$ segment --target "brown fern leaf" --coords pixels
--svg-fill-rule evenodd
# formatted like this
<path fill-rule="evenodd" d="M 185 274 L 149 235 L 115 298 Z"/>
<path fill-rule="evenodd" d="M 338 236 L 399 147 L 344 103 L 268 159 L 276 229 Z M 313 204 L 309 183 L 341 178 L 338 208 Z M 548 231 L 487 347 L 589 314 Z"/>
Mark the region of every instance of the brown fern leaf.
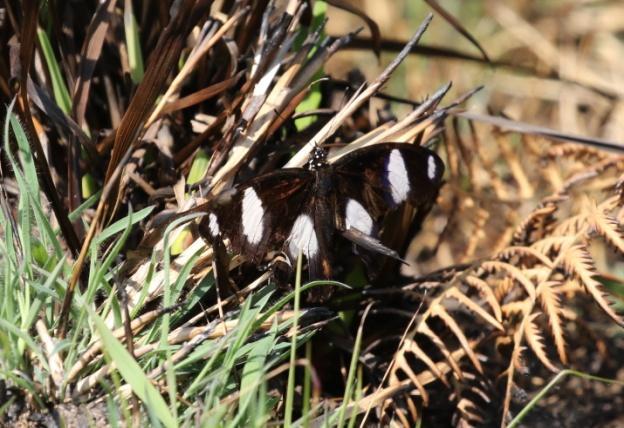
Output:
<path fill-rule="evenodd" d="M 492 278 L 490 279 L 490 283 L 491 283 L 496 297 L 499 302 L 502 302 L 506 297 L 512 291 L 514 287 L 514 282 L 512 278 L 508 277 L 505 277 L 500 279 Z"/>
<path fill-rule="evenodd" d="M 405 428 L 409 427 L 411 424 L 408 418 L 407 418 L 405 409 L 395 407 L 395 416 L 401 421 L 401 425 Z M 407 403 L 412 403 L 412 400 L 407 399 Z M 408 405 L 408 409 L 412 407 Z"/>
<path fill-rule="evenodd" d="M 473 401 L 466 397 L 464 397 L 459 400 L 456 407 L 456 411 L 459 416 L 454 426 L 464 428 L 468 428 L 473 427 L 480 426 L 484 423 L 484 419 L 477 411 L 478 407 Z"/>
<path fill-rule="evenodd" d="M 587 160 L 590 158 L 594 158 L 591 160 L 602 160 L 609 156 L 608 153 L 603 150 L 583 145 L 569 143 L 567 144 L 562 144 L 554 145 L 547 150 L 545 155 L 550 158 L 555 159 L 566 157 L 577 159 Z"/>
<path fill-rule="evenodd" d="M 562 248 L 566 248 L 572 245 L 576 239 L 575 236 L 565 235 L 561 235 L 557 234 L 557 235 L 547 237 L 540 240 L 531 245 L 532 248 L 543 254 L 547 256 L 553 253 L 558 253 Z"/>
<path fill-rule="evenodd" d="M 476 369 L 481 373 L 483 373 L 483 369 L 475 353 L 470 347 L 468 340 L 457 323 L 453 318 L 443 307 L 438 305 L 433 311 L 432 315 L 439 317 L 451 331 L 459 341 L 461 347 L 462 347 Z M 497 321 L 487 314 L 491 321 L 500 326 L 500 330 L 504 330 Z M 464 296 L 460 293 L 461 296 Z M 481 311 L 484 311 L 480 308 Z"/>
<path fill-rule="evenodd" d="M 522 285 L 530 298 L 534 301 L 535 295 L 535 286 L 524 274 L 521 270 L 511 264 L 497 261 L 486 261 L 479 267 L 489 273 L 503 272 L 507 274 Z"/>
<path fill-rule="evenodd" d="M 616 194 L 598 204 L 598 209 L 599 209 L 604 212 L 610 212 L 617 208 L 622 206 L 622 203 L 619 194 Z"/>
<path fill-rule="evenodd" d="M 543 365 L 553 372 L 557 372 L 559 371 L 549 359 L 546 353 L 543 338 L 540 333 L 540 328 L 535 322 L 535 320 L 541 313 L 533 313 L 526 318 L 524 325 L 524 336 L 528 344 Z"/>
<path fill-rule="evenodd" d="M 397 373 L 400 371 L 402 372 L 408 377 L 411 382 L 419 391 L 425 405 L 428 403 L 429 397 L 425 387 L 411 367 L 405 356 L 405 347 L 402 348 L 394 359 L 394 364 L 390 372 L 389 381 L 389 385 L 397 385 L 401 383 Z M 442 373 L 438 369 L 436 365 L 426 356 L 425 361 L 431 362 L 431 367 L 428 363 L 427 365 L 431 370 L 434 377 L 441 380 L 448 385 L 448 382 Z M 421 355 L 425 353 L 413 342 L 408 344 L 409 348 L 416 347 Z M 415 353 L 414 349 L 409 349 Z M 434 367 L 435 371 L 431 368 Z"/>
<path fill-rule="evenodd" d="M 499 302 L 493 290 L 487 282 L 473 275 L 469 275 L 463 280 L 466 284 L 474 288 L 479 292 L 480 296 L 484 298 L 487 303 L 490 307 L 496 319 L 500 323 L 502 320 L 502 315 Z"/>
<path fill-rule="evenodd" d="M 443 383 L 448 387 L 451 387 L 445 375 L 445 372 L 441 371 L 438 364 L 434 362 L 420 346 L 414 341 L 405 348 L 412 353 L 424 363 L 429 369 L 432 374 Z M 407 363 L 406 359 L 404 363 Z"/>
<path fill-rule="evenodd" d="M 548 203 L 544 206 L 540 206 L 529 214 L 516 228 L 512 236 L 511 245 L 529 245 L 533 240 L 543 238 L 544 233 L 547 229 L 547 226 L 554 222 L 554 214 L 558 208 L 554 203 Z"/>
<path fill-rule="evenodd" d="M 519 314 L 525 317 L 531 309 L 531 300 L 527 299 L 523 299 L 525 300 L 513 301 L 509 302 L 501 306 L 502 314 L 503 312 L 504 319 L 512 318 L 515 314 Z"/>
<path fill-rule="evenodd" d="M 547 266 L 541 265 L 537 265 L 533 267 L 523 269 L 524 274 L 535 284 L 539 284 L 544 281 L 548 279 L 552 274 L 552 265 Z"/>
<path fill-rule="evenodd" d="M 524 258 L 530 257 L 535 259 L 545 266 L 549 267 L 552 265 L 552 261 L 541 252 L 533 248 L 525 246 L 509 246 L 495 256 L 495 260 L 496 259 L 503 261 L 508 262 L 512 257 L 517 256 Z"/>
<path fill-rule="evenodd" d="M 506 376 L 506 382 L 502 416 L 504 422 L 509 412 L 513 390 L 515 385 L 513 380 L 516 370 L 523 372 L 525 371 L 526 367 L 524 363 L 522 354 L 525 348 L 522 344 L 522 339 L 524 336 L 524 329 L 517 329 L 513 335 L 513 351 L 506 370 L 502 373 Z M 531 302 L 527 302 L 530 310 Z"/>
<path fill-rule="evenodd" d="M 441 380 L 447 387 L 451 386 L 446 377 L 449 368 L 459 380 L 463 378 L 463 372 L 455 356 L 468 357 L 472 366 L 482 373 L 483 369 L 479 360 L 474 351 L 476 342 L 469 339 L 464 333 L 461 325 L 445 307 L 445 302 L 453 300 L 480 319 L 499 331 L 504 331 L 501 323 L 502 315 L 498 302 L 491 287 L 484 281 L 474 276 L 463 283 L 477 289 L 480 296 L 484 296 L 494 315 L 466 295 L 453 282 L 453 278 L 448 278 L 452 285 L 430 302 L 426 311 L 420 316 L 417 326 L 404 339 L 400 348 L 395 355 L 389 378 L 391 385 L 401 382 L 399 371 L 407 376 L 418 390 L 426 404 L 428 397 L 424 384 L 417 381 L 428 373 L 431 378 Z M 455 350 L 451 351 L 443 339 L 428 326 L 427 321 L 433 318 L 441 320 L 455 338 L 459 345 L 460 354 Z M 448 369 L 444 371 L 440 371 L 441 363 L 432 359 L 420 346 L 416 339 L 416 334 L 425 335 L 444 357 L 445 362 L 442 366 Z M 410 361 L 407 357 L 408 353 L 412 355 L 426 366 L 425 370 L 417 373 L 410 366 Z"/>
<path fill-rule="evenodd" d="M 571 236 L 586 231 L 588 226 L 587 223 L 587 219 L 585 214 L 578 214 L 567 218 L 562 221 L 554 228 L 553 232 L 553 236 Z"/>
<path fill-rule="evenodd" d="M 579 315 L 574 311 L 565 307 L 562 307 L 561 312 L 563 317 L 568 320 L 575 322 L 578 321 Z"/>
<path fill-rule="evenodd" d="M 455 300 L 476 314 L 495 328 L 502 331 L 503 328 L 498 319 L 493 317 L 479 305 L 464 294 L 457 288 L 452 288 L 447 291 L 446 296 L 447 297 Z M 498 304 L 493 301 L 490 303 L 496 315 L 496 309 L 500 317 L 500 309 Z M 440 316 L 440 309 L 435 308 L 432 314 Z M 490 297 L 494 297 L 492 293 Z"/>
<path fill-rule="evenodd" d="M 594 201 L 590 202 L 588 209 L 587 221 L 590 227 L 596 231 L 606 242 L 620 252 L 624 254 L 624 238 L 622 234 L 620 225 L 616 219 L 598 207 Z"/>
<path fill-rule="evenodd" d="M 580 282 L 580 283 L 602 309 L 607 314 L 619 325 L 624 326 L 624 319 L 615 312 L 611 307 L 607 298 L 607 294 L 603 292 L 602 285 L 598 281 L 594 279 L 595 273 L 595 266 L 592 258 L 584 244 L 577 244 L 570 247 L 561 254 L 561 266 L 567 274 L 571 275 Z"/>
<path fill-rule="evenodd" d="M 460 367 L 456 360 L 453 360 L 452 353 L 449 349 L 444 341 L 432 330 L 429 327 L 426 323 L 421 323 L 418 328 L 417 332 L 427 336 L 444 356 L 447 362 L 453 371 L 460 380 L 463 376 L 463 372 Z"/>
<path fill-rule="evenodd" d="M 492 410 L 490 407 L 492 402 L 491 395 L 493 391 L 489 382 L 483 380 L 482 376 L 466 371 L 466 383 L 456 390 L 456 394 L 453 394 L 448 398 L 453 401 L 457 401 L 455 412 L 452 421 L 453 426 L 458 427 L 478 427 L 486 425 L 486 419 Z"/>
<path fill-rule="evenodd" d="M 388 386 L 384 388 L 378 388 L 370 394 L 365 396 L 350 404 L 347 408 L 348 414 L 352 414 L 362 413 L 367 409 L 379 406 L 385 408 L 390 406 L 394 407 L 391 399 L 406 389 L 412 382 L 416 385 L 427 385 L 440 379 L 429 370 L 422 371 L 412 379 L 399 380 L 396 375 L 398 367 L 409 367 L 406 363 L 401 366 L 394 364 L 389 376 Z M 436 371 L 442 373 L 449 373 L 451 369 L 446 361 L 441 361 L 436 364 Z M 463 348 L 458 348 L 451 355 L 454 360 L 460 360 L 465 356 Z M 421 397 L 425 406 L 428 404 L 428 394 L 424 388 L 420 392 L 425 394 Z M 325 423 L 323 416 L 311 421 L 320 427 Z M 479 341 L 475 340 L 470 340 L 470 347 L 474 349 L 478 346 Z M 413 424 L 409 424 L 405 426 L 412 426 Z M 399 361 L 395 358 L 395 362 Z"/>
<path fill-rule="evenodd" d="M 566 344 L 563 332 L 562 320 L 563 316 L 561 308 L 561 302 L 558 287 L 561 283 L 558 281 L 546 281 L 539 284 L 537 291 L 538 299 L 547 317 L 550 328 L 550 332 L 554 340 L 558 355 L 563 364 L 567 364 Z"/>

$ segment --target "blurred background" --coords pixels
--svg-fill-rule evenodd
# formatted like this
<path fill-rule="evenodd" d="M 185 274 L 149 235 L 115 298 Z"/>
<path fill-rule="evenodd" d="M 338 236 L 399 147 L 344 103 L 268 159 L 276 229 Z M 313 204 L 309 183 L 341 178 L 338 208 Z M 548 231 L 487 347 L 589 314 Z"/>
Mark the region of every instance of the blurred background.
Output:
<path fill-rule="evenodd" d="M 448 100 L 481 84 L 486 87 L 467 103 L 471 110 L 505 115 L 510 118 L 567 132 L 624 142 L 624 1 L 562 0 L 540 1 L 521 0 L 499 1 L 476 1 L 440 0 L 438 4 L 457 19 L 481 45 L 492 61 L 505 63 L 510 66 L 493 66 L 473 61 L 417 55 L 408 58 L 391 80 L 386 92 L 419 100 L 449 80 L 454 83 Z M 360 9 L 378 24 L 383 41 L 407 41 L 432 8 L 424 1 L 402 0 L 387 1 L 371 0 L 351 0 L 345 2 Z M 393 52 L 383 53 L 379 64 L 372 50 L 358 50 L 341 51 L 331 59 L 326 69 L 332 77 L 345 78 L 348 71 L 357 66 L 370 81 L 395 56 Z M 482 59 L 479 50 L 436 13 L 435 18 L 419 45 L 447 48 Z M 363 27 L 361 35 L 369 37 L 370 32 L 363 19 L 330 5 L 327 10 L 329 34 L 338 35 Z"/>

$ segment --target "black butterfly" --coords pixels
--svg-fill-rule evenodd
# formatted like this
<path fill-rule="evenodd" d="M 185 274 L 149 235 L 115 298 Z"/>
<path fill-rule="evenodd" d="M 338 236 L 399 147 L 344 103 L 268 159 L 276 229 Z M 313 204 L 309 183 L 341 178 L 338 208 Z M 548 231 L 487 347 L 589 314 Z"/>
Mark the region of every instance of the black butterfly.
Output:
<path fill-rule="evenodd" d="M 444 164 L 435 153 L 423 147 L 399 143 L 383 143 L 353 151 L 331 164 L 327 162 L 327 149 L 315 148 L 306 168 L 283 169 L 259 176 L 237 186 L 225 196 L 218 197 L 199 227 L 203 235 L 220 244 L 223 237 L 229 238 L 233 251 L 255 261 L 259 260 L 270 251 L 283 250 L 292 262 L 296 260 L 300 252 L 307 258 L 310 278 L 332 278 L 331 256 L 335 240 L 339 235 L 371 251 L 398 258 L 398 254 L 381 243 L 377 238 L 381 220 L 386 213 L 409 201 L 416 208 L 430 209 L 442 183 Z"/>

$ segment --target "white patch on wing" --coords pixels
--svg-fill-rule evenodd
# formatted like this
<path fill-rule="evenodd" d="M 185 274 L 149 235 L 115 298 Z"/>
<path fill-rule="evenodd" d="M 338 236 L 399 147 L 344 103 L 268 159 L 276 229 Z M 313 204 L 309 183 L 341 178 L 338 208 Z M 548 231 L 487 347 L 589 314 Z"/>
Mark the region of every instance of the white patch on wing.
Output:
<path fill-rule="evenodd" d="M 244 192 L 242 202 L 242 219 L 243 233 L 246 237 L 248 242 L 253 245 L 257 244 L 262 240 L 264 229 L 263 219 L 264 213 L 264 209 L 261 201 L 252 187 L 248 187 Z"/>
<path fill-rule="evenodd" d="M 349 199 L 346 206 L 345 221 L 345 225 L 347 229 L 354 228 L 367 235 L 371 235 L 373 228 L 373 220 L 364 207 L 357 201 L 353 199 Z"/>
<path fill-rule="evenodd" d="M 390 184 L 393 201 L 398 204 L 406 200 L 410 189 L 410 186 L 408 174 L 405 162 L 399 150 L 395 149 L 391 151 L 387 164 L 387 178 Z"/>
<path fill-rule="evenodd" d="M 213 213 L 209 213 L 208 219 L 209 221 L 209 225 L 208 223 L 210 234 L 211 232 L 211 236 L 215 237 L 219 235 L 220 231 L 220 228 L 218 222 L 217 216 Z"/>
<path fill-rule="evenodd" d="M 300 249 L 308 260 L 314 257 L 318 252 L 318 242 L 314 228 L 314 224 L 310 216 L 306 214 L 300 214 L 294 223 L 288 238 L 287 239 L 290 256 L 295 260 L 298 256 Z"/>
<path fill-rule="evenodd" d="M 437 173 L 437 167 L 434 156 L 430 155 L 428 158 L 428 167 L 427 172 L 428 178 L 433 181 L 436 177 Z"/>

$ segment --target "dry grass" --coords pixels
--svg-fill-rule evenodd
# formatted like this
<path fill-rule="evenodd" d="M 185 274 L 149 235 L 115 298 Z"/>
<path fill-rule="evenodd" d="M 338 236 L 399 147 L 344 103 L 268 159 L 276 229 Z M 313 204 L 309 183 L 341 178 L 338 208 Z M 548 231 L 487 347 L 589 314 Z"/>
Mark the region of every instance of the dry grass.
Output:
<path fill-rule="evenodd" d="M 34 400 L 32 391 L 22 393 L 24 413 L 86 401 L 102 404 L 111 385 L 119 387 L 114 399 L 128 424 L 149 417 L 167 420 L 118 366 L 126 358 L 139 363 L 143 384 L 179 416 L 178 423 L 291 421 L 294 414 L 302 423 L 343 425 L 346 417 L 358 424 L 506 425 L 553 374 L 569 367 L 620 381 L 614 392 L 594 389 L 596 402 L 621 393 L 623 268 L 624 142 L 624 7 L 618 2 L 456 2 L 440 4 L 475 38 L 492 61 L 488 64 L 477 48 L 444 20 L 436 18 L 419 43 L 426 2 L 330 1 L 325 28 L 321 7 L 312 16 L 306 2 L 217 2 L 184 0 L 170 22 L 168 6 L 139 4 L 92 3 L 92 15 L 74 17 L 74 46 L 60 43 L 58 11 L 7 3 L 2 41 L 19 31 L 21 43 L 2 53 L 0 89 L 7 100 L 14 94 L 41 185 L 45 213 L 60 230 L 54 261 L 59 261 L 55 291 L 27 322 L 13 320 L 9 302 L 0 317 L 40 345 L 37 355 L 17 332 L 0 336 L 7 343 L 21 343 L 19 358 L 0 360 L 2 380 L 15 389 L 15 372 L 42 383 Z M 298 311 L 283 307 L 294 297 L 288 286 L 275 290 L 271 256 L 259 267 L 236 255 L 230 260 L 231 288 L 213 285 L 214 250 L 199 237 L 195 221 L 219 193 L 252 177 L 278 168 L 303 165 L 315 144 L 333 144 L 330 161 L 360 147 L 387 141 L 436 145 L 447 166 L 446 183 L 426 220 L 408 206 L 390 214 L 384 223 L 383 240 L 404 253 L 408 264 L 385 263 L 367 279 L 356 256 L 337 257 L 342 279 L 355 288 Z M 26 235 L 7 232 L 24 226 L 21 169 L 27 178 L 32 165 L 2 158 L 2 227 L 12 251 L 3 260 L 7 271 L 31 258 Z M 581 387 L 569 381 L 530 423 L 548 425 L 548 413 L 566 424 L 565 408 Z M 291 355 L 291 375 L 299 387 L 286 387 L 283 343 L 309 344 L 309 351 Z M 49 31 L 59 72 L 36 36 L 37 23 Z M 68 215 L 95 191 L 102 193 L 72 226 Z M 23 289 L 58 268 L 45 264 L 22 279 Z M 595 419 L 600 410 L 589 398 L 575 420 Z M 603 424 L 622 416 L 621 409 L 599 414 Z M 139 55 L 128 35 L 140 28 Z M 19 130 L 6 146 L 9 153 L 20 144 Z M 118 241 L 101 235 L 128 227 Z M 263 404 L 262 410 L 250 405 L 250 389 Z M 257 377 L 249 373 L 257 357 L 263 359 Z M 24 297 L 3 288 L 19 307 Z M 132 231 L 130 215 L 138 210 L 141 217 Z M 297 118 L 305 111 L 314 111 L 314 120 Z M 38 219 L 33 236 L 46 235 Z M 144 75 L 136 55 L 146 56 Z M 371 47 L 381 51 L 379 63 Z"/>

